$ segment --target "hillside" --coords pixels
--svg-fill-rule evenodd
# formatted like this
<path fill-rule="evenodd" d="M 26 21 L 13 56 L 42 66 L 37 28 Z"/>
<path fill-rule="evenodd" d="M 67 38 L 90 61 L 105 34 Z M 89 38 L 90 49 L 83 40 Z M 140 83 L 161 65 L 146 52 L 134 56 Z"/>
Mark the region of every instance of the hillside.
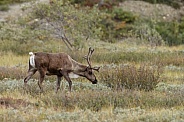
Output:
<path fill-rule="evenodd" d="M 130 39 L 137 40 L 139 44 L 140 40 L 144 43 L 147 43 L 153 45 L 162 45 L 164 41 L 164 43 L 171 46 L 174 45 L 179 45 L 184 43 L 183 38 L 184 34 L 182 33 L 184 29 L 183 9 L 184 7 L 181 5 L 180 9 L 176 9 L 170 6 L 163 4 L 153 4 L 142 1 L 126 1 L 119 3 L 119 5 L 114 7 L 111 13 L 102 11 L 98 11 L 100 15 L 96 16 L 96 22 L 92 24 L 92 18 L 91 20 L 91 25 L 86 25 L 86 29 L 89 26 L 97 26 L 92 29 L 88 34 L 83 32 L 78 31 L 81 29 L 73 30 L 76 32 L 66 32 L 70 37 L 71 35 L 67 33 L 78 33 L 79 35 L 70 39 L 72 40 L 71 43 L 76 43 L 72 45 L 78 45 L 80 49 L 83 44 L 80 45 L 80 41 L 72 42 L 75 40 L 79 40 L 79 36 L 81 36 L 80 40 L 84 40 L 86 38 L 90 35 L 91 39 L 96 39 L 96 37 L 101 40 L 109 42 L 116 42 L 120 40 L 125 40 L 125 41 Z M 20 4 L 10 5 L 10 9 L 7 11 L 0 11 L 0 19 L 3 23 L 3 21 L 8 21 L 10 22 L 16 19 L 24 18 L 31 13 L 31 9 L 35 9 L 33 8 L 29 9 L 28 10 L 29 6 L 34 6 L 35 2 L 30 2 L 28 3 L 24 3 Z M 36 18 L 32 17 L 32 19 L 21 21 L 30 21 L 26 24 L 35 24 L 34 19 L 37 20 L 38 16 Z M 47 3 L 48 5 L 49 1 L 47 0 L 40 0 L 36 2 Z M 83 20 L 81 20 L 81 24 L 87 23 Z M 95 14 L 91 12 L 91 17 L 95 16 Z M 86 32 L 85 28 L 80 30 Z M 2 32 L 2 35 L 4 35 L 6 32 Z M 26 37 L 27 39 L 25 41 L 30 38 L 31 37 Z M 68 12 L 69 15 L 73 13 Z M 76 29 L 75 25 L 69 25 L 75 27 Z M 65 21 L 71 21 L 70 19 Z M 6 37 L 1 36 L 5 39 Z M 43 41 L 38 38 L 38 40 Z M 94 33 L 92 31 L 96 32 Z M 69 10 L 64 10 L 67 11 Z M 83 15 L 78 15 L 81 16 Z M 42 35 L 43 37 L 43 32 Z"/>
<path fill-rule="evenodd" d="M 120 4 L 120 5 L 123 9 L 123 10 L 132 12 L 140 16 L 155 20 L 164 21 L 168 21 L 179 20 L 184 14 L 184 7 L 179 8 L 181 9 L 176 9 L 170 6 L 163 4 L 153 4 L 142 1 L 126 1 Z"/>
<path fill-rule="evenodd" d="M 26 11 L 23 10 L 27 8 L 26 7 L 30 6 L 30 5 L 34 3 L 30 2 L 23 2 L 25 3 L 10 4 L 9 6 L 9 10 L 5 11 L 0 11 L 0 19 L 1 23 L 3 21 L 9 20 L 16 19 L 21 16 L 25 16 L 26 15 Z M 37 0 L 37 2 L 48 3 L 49 3 L 49 0 Z"/>

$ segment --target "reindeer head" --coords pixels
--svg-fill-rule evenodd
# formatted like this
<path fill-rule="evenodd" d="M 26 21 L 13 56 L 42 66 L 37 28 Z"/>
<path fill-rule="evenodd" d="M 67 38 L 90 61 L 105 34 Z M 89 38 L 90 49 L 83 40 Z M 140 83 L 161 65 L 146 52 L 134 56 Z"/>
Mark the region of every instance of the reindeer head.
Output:
<path fill-rule="evenodd" d="M 92 67 L 91 64 L 90 59 L 92 55 L 92 54 L 94 51 L 94 49 L 91 49 L 91 46 L 89 49 L 88 55 L 84 57 L 87 61 L 88 65 L 85 70 L 84 76 L 90 81 L 94 84 L 97 84 L 98 81 L 97 81 L 96 77 L 93 72 L 93 70 L 100 72 L 99 71 L 100 67 Z"/>

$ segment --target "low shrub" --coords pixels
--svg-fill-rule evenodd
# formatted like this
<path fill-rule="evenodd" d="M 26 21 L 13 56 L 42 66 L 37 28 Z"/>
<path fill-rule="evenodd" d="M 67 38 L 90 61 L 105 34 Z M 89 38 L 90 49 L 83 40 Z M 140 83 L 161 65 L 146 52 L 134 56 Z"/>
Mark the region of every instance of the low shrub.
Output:
<path fill-rule="evenodd" d="M 122 9 L 118 7 L 116 8 L 112 8 L 114 9 L 110 12 L 106 12 L 108 13 L 107 15 L 108 17 L 102 20 L 99 24 L 100 28 L 101 26 L 102 35 L 101 39 L 104 41 L 111 42 L 116 42 L 118 38 L 119 39 L 123 39 L 122 38 L 130 36 L 130 34 L 129 34 L 133 27 L 132 27 L 134 22 L 135 22 L 137 18 L 133 13 L 125 11 Z"/>
<path fill-rule="evenodd" d="M 183 31 L 184 29 L 184 22 L 182 19 L 181 22 L 176 22 L 178 21 L 172 22 L 161 22 L 157 23 L 155 29 L 156 27 L 157 32 L 161 35 L 162 38 L 166 43 L 167 44 L 170 46 L 179 45 L 184 43 L 184 39 L 183 41 L 184 35 Z"/>
<path fill-rule="evenodd" d="M 0 5 L 0 11 L 8 11 L 9 10 L 9 6 L 7 5 Z"/>
<path fill-rule="evenodd" d="M 24 78 L 27 72 L 22 70 L 23 69 L 21 69 L 14 67 L 10 68 L 4 67 L 0 67 L 0 80 L 1 80 L 5 78 L 20 79 Z"/>
<path fill-rule="evenodd" d="M 124 65 L 117 67 L 111 68 L 113 67 L 103 67 L 102 71 L 101 72 L 101 77 L 100 75 L 101 81 L 103 81 L 108 86 L 113 88 L 116 90 L 120 90 L 123 88 L 134 89 L 138 89 L 148 91 L 153 90 L 159 82 L 160 81 L 160 77 L 163 71 L 162 67 L 160 66 L 152 66 L 144 64 L 141 64 L 138 68 L 134 65 Z"/>
<path fill-rule="evenodd" d="M 165 38 L 162 37 L 161 33 L 159 33 L 155 27 L 154 23 L 153 22 L 148 20 L 141 19 L 137 21 L 136 21 L 134 25 L 132 31 L 133 29 L 133 36 L 134 36 L 142 41 L 142 44 L 149 44 L 151 46 L 160 46 L 165 45 L 166 41 Z"/>
<path fill-rule="evenodd" d="M 114 8 L 112 12 L 113 18 L 117 21 L 123 21 L 127 23 L 132 23 L 136 20 L 136 16 L 132 13 L 127 11 L 125 11 L 121 8 Z"/>

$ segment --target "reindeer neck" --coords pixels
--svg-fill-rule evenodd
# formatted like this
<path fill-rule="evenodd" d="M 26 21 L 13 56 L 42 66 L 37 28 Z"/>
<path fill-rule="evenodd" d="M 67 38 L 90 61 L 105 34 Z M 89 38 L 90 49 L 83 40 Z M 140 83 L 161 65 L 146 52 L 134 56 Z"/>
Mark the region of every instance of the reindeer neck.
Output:
<path fill-rule="evenodd" d="M 88 67 L 87 66 L 80 63 L 72 59 L 71 62 L 72 60 L 72 68 L 74 72 L 77 71 L 77 72 L 80 71 L 86 71 L 84 70 Z"/>

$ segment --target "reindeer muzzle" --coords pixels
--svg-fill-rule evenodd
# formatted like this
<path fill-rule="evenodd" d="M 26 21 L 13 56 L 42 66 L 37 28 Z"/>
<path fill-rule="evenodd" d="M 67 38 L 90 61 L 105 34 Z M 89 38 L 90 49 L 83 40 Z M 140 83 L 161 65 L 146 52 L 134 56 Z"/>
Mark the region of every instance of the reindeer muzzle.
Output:
<path fill-rule="evenodd" d="M 97 84 L 98 81 L 96 79 L 91 83 L 93 84 Z"/>

